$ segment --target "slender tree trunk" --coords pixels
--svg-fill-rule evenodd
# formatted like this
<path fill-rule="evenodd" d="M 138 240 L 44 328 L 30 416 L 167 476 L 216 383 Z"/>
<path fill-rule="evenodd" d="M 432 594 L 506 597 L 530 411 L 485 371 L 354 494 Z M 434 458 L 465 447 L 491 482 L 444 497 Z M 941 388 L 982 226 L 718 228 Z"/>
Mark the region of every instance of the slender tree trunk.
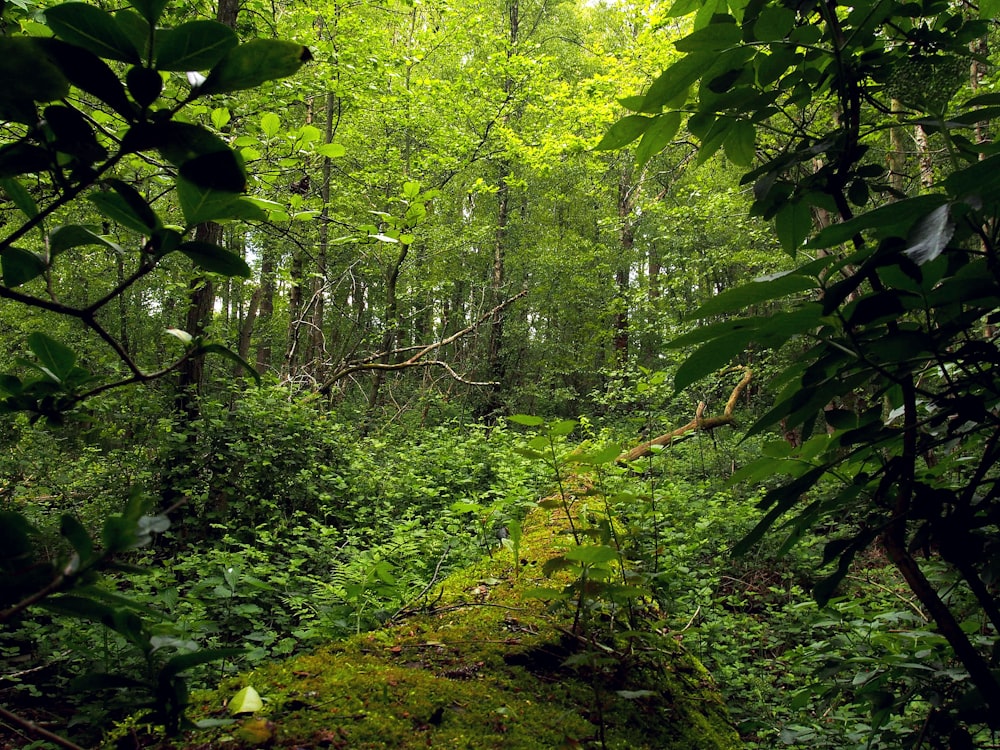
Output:
<path fill-rule="evenodd" d="M 615 279 L 617 294 L 617 308 L 614 316 L 613 325 L 614 330 L 613 341 L 617 364 L 622 367 L 627 363 L 629 354 L 629 309 L 631 261 L 634 249 L 634 228 L 632 199 L 634 188 L 632 181 L 632 163 L 625 160 L 619 175 L 618 198 L 619 240 L 621 255 L 618 267 L 615 273 Z"/>
<path fill-rule="evenodd" d="M 261 279 L 259 289 L 258 317 L 259 325 L 258 344 L 256 354 L 256 369 L 262 373 L 271 367 L 272 359 L 272 347 L 274 300 L 276 292 L 276 262 L 273 250 L 270 243 L 264 243 L 261 259 Z"/>
<path fill-rule="evenodd" d="M 381 350 L 384 354 L 379 361 L 385 363 L 391 363 L 393 357 L 392 353 L 398 343 L 402 325 L 400 314 L 397 289 L 400 272 L 408 254 L 410 246 L 400 242 L 400 252 L 386 279 L 386 292 L 384 310 L 385 329 L 381 344 Z M 384 378 L 384 370 L 376 370 L 369 395 L 369 415 L 373 414 L 378 405 L 379 397 Z"/>
<path fill-rule="evenodd" d="M 184 330 L 194 338 L 204 336 L 211 322 L 215 298 L 214 283 L 204 275 L 199 275 L 192 280 L 189 287 L 189 301 Z M 193 418 L 198 414 L 197 400 L 201 393 L 204 377 L 204 354 L 187 359 L 178 372 L 178 405 L 181 411 Z M 196 226 L 195 233 L 195 241 L 219 245 L 222 241 L 222 226 L 213 222 L 207 222 Z"/>
<path fill-rule="evenodd" d="M 322 168 L 322 178 L 320 190 L 322 203 L 319 228 L 319 241 L 317 251 L 317 272 L 313 285 L 313 304 L 311 322 L 309 359 L 316 363 L 316 377 L 323 378 L 319 371 L 328 349 L 324 336 L 325 326 L 325 289 L 327 282 L 327 272 L 329 248 L 329 207 L 332 173 L 331 159 L 324 156 Z M 326 95 L 325 112 L 324 143 L 328 144 L 332 143 L 334 131 L 335 112 L 339 109 L 339 103 L 333 92 L 329 90 Z"/>
<path fill-rule="evenodd" d="M 185 324 L 185 331 L 194 337 L 203 336 L 210 324 L 214 308 L 215 292 L 213 283 L 205 275 L 192 280 L 189 290 L 189 302 Z M 197 400 L 201 392 L 204 376 L 204 356 L 200 355 L 186 360 L 178 372 L 178 405 L 181 411 L 192 419 L 197 416 L 198 410 Z M 221 246 L 223 239 L 222 226 L 213 222 L 207 222 L 196 226 L 194 240 Z M 231 28 L 235 28 L 239 7 L 239 0 L 219 0 L 217 11 L 217 20 Z"/>
<path fill-rule="evenodd" d="M 905 196 L 905 180 L 907 175 L 906 166 L 906 149 L 904 129 L 895 124 L 890 130 L 890 141 L 891 147 L 889 155 L 889 164 L 890 168 L 889 183 L 891 188 L 897 193 L 897 197 Z M 903 113 L 903 104 L 894 98 L 891 102 L 892 114 Z"/>

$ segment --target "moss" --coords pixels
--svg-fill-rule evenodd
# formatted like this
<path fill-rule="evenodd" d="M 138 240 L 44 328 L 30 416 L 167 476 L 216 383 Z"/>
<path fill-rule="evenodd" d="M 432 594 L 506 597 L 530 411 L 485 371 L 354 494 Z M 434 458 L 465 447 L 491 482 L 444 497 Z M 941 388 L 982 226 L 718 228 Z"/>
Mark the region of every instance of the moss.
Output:
<path fill-rule="evenodd" d="M 522 594 L 530 587 L 553 584 L 541 575 L 542 564 L 567 545 L 563 527 L 541 507 L 525 518 L 520 560 L 516 564 L 507 550 L 447 578 L 433 607 L 411 613 L 393 627 L 355 637 L 314 652 L 274 664 L 224 684 L 202 702 L 200 718 L 225 716 L 224 701 L 244 685 L 252 684 L 265 699 L 264 709 L 234 726 L 190 734 L 184 742 L 160 745 L 164 748 L 245 747 L 416 748 L 572 748 L 595 747 L 668 750 L 728 750 L 741 747 L 721 699 L 705 669 L 669 636 L 648 636 L 642 640 L 619 638 L 600 644 L 571 632 L 572 607 L 553 608 Z"/>

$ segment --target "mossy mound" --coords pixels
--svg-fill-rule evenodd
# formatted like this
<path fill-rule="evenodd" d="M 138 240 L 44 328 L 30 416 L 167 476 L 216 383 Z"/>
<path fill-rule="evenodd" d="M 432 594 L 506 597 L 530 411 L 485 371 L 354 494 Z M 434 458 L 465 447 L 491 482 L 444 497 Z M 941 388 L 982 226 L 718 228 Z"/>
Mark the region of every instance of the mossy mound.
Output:
<path fill-rule="evenodd" d="M 607 636 L 592 639 L 572 631 L 574 607 L 553 608 L 522 593 L 543 583 L 542 564 L 565 548 L 567 536 L 546 510 L 538 508 L 524 520 L 519 562 L 506 549 L 444 580 L 441 596 L 392 627 L 358 636 L 228 681 L 198 705 L 192 719 L 227 716 L 224 701 L 249 684 L 263 696 L 264 708 L 232 725 L 189 735 L 186 742 L 162 743 L 161 748 L 424 748 L 428 747 L 525 749 L 597 747 L 668 750 L 729 750 L 741 747 L 720 696 L 704 667 L 667 635 L 645 639 Z"/>

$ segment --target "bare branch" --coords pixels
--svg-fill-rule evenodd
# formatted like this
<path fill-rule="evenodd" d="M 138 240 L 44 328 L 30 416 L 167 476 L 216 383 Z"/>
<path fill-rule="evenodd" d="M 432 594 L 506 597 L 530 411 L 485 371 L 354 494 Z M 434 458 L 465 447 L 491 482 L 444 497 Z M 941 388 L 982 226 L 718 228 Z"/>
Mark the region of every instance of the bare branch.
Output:
<path fill-rule="evenodd" d="M 721 426 L 731 424 L 737 400 L 752 380 L 752 372 L 749 367 L 743 366 L 734 369 L 743 371 L 743 377 L 734 388 L 726 404 L 723 414 L 720 416 L 705 418 L 704 413 L 706 406 L 705 402 L 699 402 L 694 419 L 685 425 L 646 442 L 619 456 L 617 463 L 627 463 L 643 457 L 649 454 L 653 446 L 667 446 L 677 439 L 689 432 L 698 430 L 709 431 Z"/>
<path fill-rule="evenodd" d="M 461 376 L 447 363 L 441 360 L 428 360 L 423 357 L 445 346 L 474 331 L 486 321 L 514 302 L 527 294 L 527 290 L 523 290 L 481 315 L 467 327 L 439 341 L 425 345 L 410 346 L 376 353 L 354 361 L 344 363 L 317 388 L 317 395 L 326 395 L 339 380 L 359 371 L 397 371 L 410 368 L 431 366 L 442 368 L 455 380 L 464 384 L 479 386 L 492 386 L 497 384 L 491 381 L 470 381 Z M 404 361 L 392 364 L 376 361 L 382 359 L 390 359 L 392 355 L 413 351 L 415 348 L 417 352 Z"/>

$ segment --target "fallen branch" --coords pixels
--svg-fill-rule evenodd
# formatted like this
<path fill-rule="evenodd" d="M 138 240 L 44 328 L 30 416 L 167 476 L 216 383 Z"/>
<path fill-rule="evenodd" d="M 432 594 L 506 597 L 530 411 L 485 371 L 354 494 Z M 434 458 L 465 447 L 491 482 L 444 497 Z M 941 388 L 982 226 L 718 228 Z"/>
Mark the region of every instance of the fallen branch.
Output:
<path fill-rule="evenodd" d="M 474 322 L 457 332 L 439 341 L 430 344 L 411 346 L 376 353 L 354 361 L 342 363 L 337 370 L 324 381 L 317 390 L 317 395 L 327 395 L 338 381 L 354 373 L 361 371 L 395 371 L 417 367 L 441 367 L 455 380 L 467 385 L 484 386 L 497 385 L 491 381 L 471 381 L 460 375 L 445 361 L 424 359 L 428 354 L 445 346 L 474 331 L 484 322 L 497 314 L 506 307 L 527 294 L 527 289 L 505 300 L 495 307 L 479 316 Z M 381 360 L 389 360 L 402 354 L 416 351 L 402 362 L 390 363 Z"/>
<path fill-rule="evenodd" d="M 704 417 L 706 402 L 699 402 L 694 419 L 685 425 L 642 444 L 623 454 L 617 459 L 617 463 L 626 463 L 634 461 L 649 454 L 653 446 L 666 446 L 687 433 L 698 430 L 709 431 L 733 422 L 736 403 L 752 379 L 752 372 L 749 367 L 743 366 L 739 368 L 744 373 L 742 378 L 733 390 L 727 402 L 722 415 L 708 418 Z"/>

